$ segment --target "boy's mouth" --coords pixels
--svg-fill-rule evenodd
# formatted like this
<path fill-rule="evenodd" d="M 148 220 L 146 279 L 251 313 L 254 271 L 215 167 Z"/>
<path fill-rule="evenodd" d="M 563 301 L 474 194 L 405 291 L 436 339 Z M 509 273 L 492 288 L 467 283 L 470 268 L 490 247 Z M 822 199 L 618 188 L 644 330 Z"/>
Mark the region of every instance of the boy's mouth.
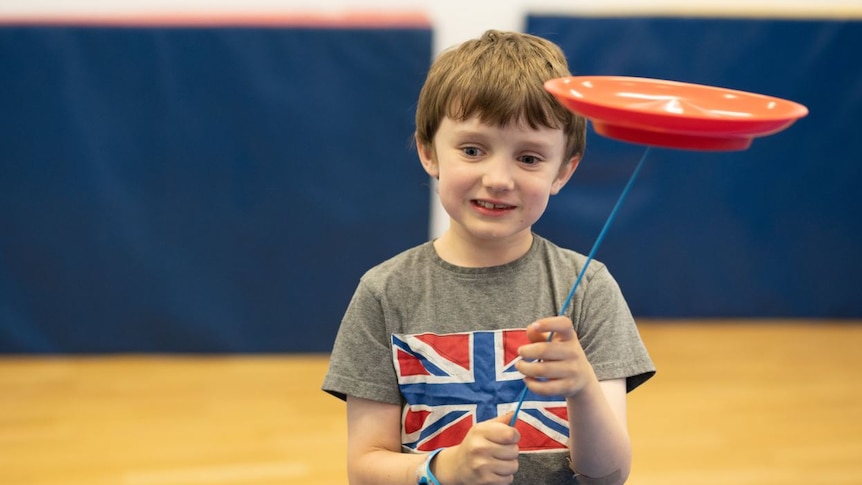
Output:
<path fill-rule="evenodd" d="M 472 200 L 473 204 L 486 209 L 493 210 L 505 210 L 514 208 L 515 207 L 507 204 L 494 203 L 490 202 L 481 200 Z"/>

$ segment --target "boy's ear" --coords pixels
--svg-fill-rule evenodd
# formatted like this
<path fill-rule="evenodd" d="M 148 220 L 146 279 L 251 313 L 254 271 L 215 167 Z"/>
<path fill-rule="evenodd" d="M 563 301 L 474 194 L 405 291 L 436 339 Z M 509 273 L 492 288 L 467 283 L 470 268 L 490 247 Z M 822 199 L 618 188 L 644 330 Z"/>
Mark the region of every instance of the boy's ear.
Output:
<path fill-rule="evenodd" d="M 557 177 L 552 184 L 551 191 L 551 195 L 556 195 L 562 189 L 572 176 L 579 164 L 581 157 L 579 155 L 573 157 L 561 167 Z"/>
<path fill-rule="evenodd" d="M 439 178 L 439 169 L 434 152 L 432 143 L 425 144 L 418 140 L 418 137 L 415 142 L 420 160 L 426 172 L 432 177 L 436 179 Z"/>

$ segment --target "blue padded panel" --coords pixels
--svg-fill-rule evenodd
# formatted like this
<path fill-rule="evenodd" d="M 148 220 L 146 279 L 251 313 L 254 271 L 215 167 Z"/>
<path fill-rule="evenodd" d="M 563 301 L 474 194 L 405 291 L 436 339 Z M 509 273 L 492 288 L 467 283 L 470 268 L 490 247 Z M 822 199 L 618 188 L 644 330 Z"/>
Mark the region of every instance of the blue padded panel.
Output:
<path fill-rule="evenodd" d="M 862 258 L 859 251 L 862 240 L 862 197 L 858 196 L 862 173 L 862 63 L 858 62 L 862 36 L 862 21 L 676 18 L 586 18 L 531 16 L 527 30 L 557 42 L 564 48 L 574 75 L 629 75 L 707 84 L 777 96 L 803 103 L 811 114 L 780 134 L 754 140 L 752 148 L 741 152 L 701 152 L 653 149 L 642 174 L 597 254 L 618 279 L 635 314 L 652 317 L 751 317 L 862 318 Z M 555 199 L 536 231 L 587 254 L 644 148 L 589 133 L 587 154 L 572 183 Z"/>
<path fill-rule="evenodd" d="M 430 28 L 148 28 L 0 26 L 0 345 L 0 352 L 268 352 L 329 350 L 342 315 L 362 272 L 382 259 L 427 239 L 429 200 L 427 178 L 410 146 L 415 100 L 432 56 Z"/>

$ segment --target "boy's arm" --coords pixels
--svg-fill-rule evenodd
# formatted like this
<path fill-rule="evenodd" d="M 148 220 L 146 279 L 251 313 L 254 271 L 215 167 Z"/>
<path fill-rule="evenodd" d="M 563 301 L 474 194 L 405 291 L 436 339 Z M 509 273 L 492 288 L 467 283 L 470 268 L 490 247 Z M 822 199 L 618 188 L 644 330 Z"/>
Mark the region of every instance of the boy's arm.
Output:
<path fill-rule="evenodd" d="M 532 343 L 523 346 L 518 350 L 523 360 L 518 361 L 516 365 L 519 371 L 524 374 L 528 387 L 537 394 L 566 396 L 568 416 L 570 428 L 569 447 L 573 470 L 579 475 L 579 484 L 617 485 L 625 482 L 630 472 L 632 451 L 626 423 L 626 379 L 599 381 L 580 344 L 571 322 L 567 317 L 548 317 L 528 325 L 527 334 Z M 549 333 L 554 331 L 552 340 L 548 341 Z"/>
<path fill-rule="evenodd" d="M 385 403 L 347 396 L 348 444 L 347 456 L 348 462 L 348 478 L 351 485 L 373 484 L 378 485 L 416 485 L 415 469 L 425 460 L 426 454 L 415 454 L 401 453 L 401 442 L 400 429 L 401 409 L 399 405 Z"/>
<path fill-rule="evenodd" d="M 348 433 L 348 477 L 351 485 L 413 485 L 417 483 L 416 470 L 428 458 L 428 453 L 401 453 L 400 421 L 401 417 L 401 406 L 347 396 Z M 518 446 L 519 434 L 515 428 L 508 426 L 512 413 L 474 425 L 467 434 L 461 444 L 445 449 L 437 455 L 431 468 L 440 484 L 448 485 L 477 484 L 501 485 L 510 483 L 518 467 Z"/>
<path fill-rule="evenodd" d="M 630 439 L 627 431 L 626 406 L 626 379 L 589 382 L 577 395 L 567 398 L 570 427 L 570 451 L 574 471 L 580 475 L 578 483 L 586 485 L 612 485 L 625 483 L 630 472 L 632 451 Z"/>

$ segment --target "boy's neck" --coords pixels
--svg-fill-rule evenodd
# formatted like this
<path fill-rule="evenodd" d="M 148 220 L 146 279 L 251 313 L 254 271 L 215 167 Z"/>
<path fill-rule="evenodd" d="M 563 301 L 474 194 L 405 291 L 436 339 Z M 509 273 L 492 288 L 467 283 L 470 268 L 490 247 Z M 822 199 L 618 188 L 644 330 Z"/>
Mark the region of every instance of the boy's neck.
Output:
<path fill-rule="evenodd" d="M 520 258 L 526 254 L 532 246 L 533 240 L 532 232 L 528 230 L 506 239 L 480 240 L 460 238 L 451 228 L 434 241 L 434 248 L 440 258 L 453 265 L 464 267 L 491 267 L 507 264 Z"/>

